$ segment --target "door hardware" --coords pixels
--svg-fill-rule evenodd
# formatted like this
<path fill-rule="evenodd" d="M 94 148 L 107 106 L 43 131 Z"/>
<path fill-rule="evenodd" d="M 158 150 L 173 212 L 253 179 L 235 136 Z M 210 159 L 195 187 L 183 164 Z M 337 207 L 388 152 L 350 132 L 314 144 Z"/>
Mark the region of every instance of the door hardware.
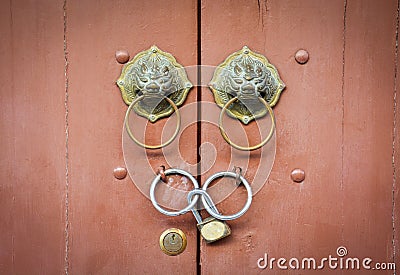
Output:
<path fill-rule="evenodd" d="M 240 217 L 245 214 L 250 207 L 252 202 L 252 189 L 250 185 L 246 179 L 241 175 L 239 176 L 241 183 L 245 186 L 247 193 L 247 199 L 245 204 L 241 210 L 234 214 L 228 215 L 223 215 L 219 214 L 216 208 L 209 205 L 207 201 L 205 196 L 202 196 L 202 201 L 206 211 L 212 216 L 217 219 L 226 221 L 227 220 L 234 220 Z M 209 177 L 202 186 L 202 190 L 206 192 L 209 185 L 215 180 L 222 177 L 228 177 L 236 179 L 237 175 L 235 172 L 224 171 L 222 172 L 218 172 Z"/>
<path fill-rule="evenodd" d="M 218 66 L 215 71 L 209 86 L 214 95 L 215 102 L 222 108 L 234 97 L 238 97 L 226 111 L 229 116 L 239 119 L 242 123 L 247 124 L 253 120 L 268 114 L 263 102 L 260 102 L 259 98 L 264 99 L 272 108 L 278 101 L 281 93 L 284 89 L 285 85 L 281 79 L 275 66 L 270 63 L 267 58 L 260 54 L 253 52 L 246 45 L 242 49 L 228 56 L 225 61 Z"/>
<path fill-rule="evenodd" d="M 161 250 L 166 254 L 170 256 L 175 256 L 183 252 L 185 249 L 187 245 L 187 239 L 185 233 L 181 230 L 176 228 L 172 228 L 167 230 L 166 230 L 161 234 L 159 242 Z"/>
<path fill-rule="evenodd" d="M 122 95 L 124 102 L 129 106 L 126 113 L 125 120 L 125 126 L 130 138 L 137 144 L 142 147 L 149 149 L 159 149 L 171 143 L 178 134 L 180 126 L 180 116 L 178 108 L 185 100 L 189 91 L 193 85 L 188 79 L 184 68 L 176 60 L 172 55 L 159 49 L 154 45 L 150 49 L 138 53 L 132 60 L 125 64 L 117 83 Z M 153 123 L 161 118 L 170 116 L 174 111 L 177 116 L 177 126 L 173 135 L 167 142 L 157 145 L 149 145 L 142 142 L 135 138 L 129 126 L 129 116 L 132 109 L 137 114 L 146 118 Z"/>
<path fill-rule="evenodd" d="M 259 144 L 251 146 L 245 147 L 247 146 L 241 146 L 233 142 L 228 136 L 224 128 L 223 127 L 223 117 L 224 113 L 228 111 L 230 106 L 234 104 L 235 102 L 239 100 L 238 96 L 231 99 L 222 107 L 222 109 L 220 113 L 218 127 L 219 125 L 220 132 L 222 136 L 228 144 L 235 148 L 239 150 L 246 151 L 250 151 L 258 149 L 265 145 L 272 137 L 274 133 L 275 129 L 275 117 L 272 109 L 268 103 L 261 97 L 258 98 L 262 103 L 268 111 L 271 118 L 272 124 L 268 136 L 262 140 Z M 248 121 L 248 117 L 244 117 L 244 121 Z"/>
<path fill-rule="evenodd" d="M 197 222 L 197 227 L 200 233 L 203 238 L 207 243 L 211 243 L 226 237 L 231 234 L 230 228 L 226 222 L 217 219 L 211 216 L 203 220 L 198 210 L 192 208 L 191 210 Z M 219 214 L 219 212 L 216 208 L 211 198 L 207 192 L 203 190 L 199 189 L 194 189 L 188 193 L 188 201 L 190 204 L 193 195 L 202 195 L 202 198 L 205 198 L 207 204 L 212 208 L 214 212 Z"/>
<path fill-rule="evenodd" d="M 161 213 L 168 216 L 176 216 L 184 214 L 190 211 L 195 207 L 199 198 L 198 196 L 195 196 L 188 205 L 184 208 L 180 210 L 176 211 L 170 211 L 166 210 L 159 205 L 155 197 L 155 188 L 162 178 L 161 174 L 157 174 L 155 178 L 153 180 L 150 187 L 150 198 L 154 207 Z M 163 175 L 167 176 L 170 175 L 179 175 L 184 176 L 189 179 L 189 180 L 193 185 L 195 189 L 199 189 L 199 185 L 196 179 L 188 172 L 184 170 L 175 168 L 171 168 L 164 171 L 163 170 Z"/>
<path fill-rule="evenodd" d="M 201 234 L 207 243 L 211 243 L 230 235 L 231 231 L 228 225 L 223 221 L 230 220 L 234 220 L 246 213 L 250 206 L 252 201 L 252 190 L 250 185 L 242 175 L 234 172 L 219 172 L 214 174 L 208 178 L 201 189 L 195 178 L 189 173 L 181 169 L 172 168 L 163 171 L 163 175 L 181 175 L 186 177 L 191 181 L 195 188 L 189 192 L 187 196 L 188 204 L 185 208 L 177 211 L 169 211 L 161 207 L 157 201 L 155 195 L 156 186 L 160 183 L 162 175 L 158 174 L 153 180 L 150 187 L 150 196 L 153 206 L 161 213 L 168 216 L 176 216 L 184 214 L 191 210 L 198 223 L 197 226 Z M 229 177 L 235 179 L 239 178 L 240 183 L 244 185 L 247 191 L 247 200 L 243 208 L 235 214 L 229 215 L 221 215 L 207 191 L 208 186 L 215 180 L 222 177 Z M 201 197 L 204 208 L 212 216 L 203 220 L 195 207 L 199 198 Z"/>
<path fill-rule="evenodd" d="M 173 108 L 176 114 L 176 125 L 175 130 L 172 136 L 165 142 L 158 145 L 150 145 L 143 142 L 140 142 L 133 134 L 131 129 L 129 125 L 129 116 L 131 112 L 132 108 L 133 108 L 137 105 L 136 104 L 146 97 L 155 97 L 152 95 L 141 95 L 137 97 L 136 97 L 129 106 L 126 113 L 125 118 L 125 127 L 127 132 L 129 136 L 135 143 L 144 148 L 149 149 L 158 149 L 166 146 L 170 144 L 175 138 L 178 134 L 180 129 L 181 120 L 180 113 L 177 106 L 175 104 L 169 97 L 161 97 L 161 99 L 163 99 L 167 101 Z M 155 119 L 155 115 L 151 114 L 150 113 L 149 118 L 151 122 L 151 119 Z M 157 98 L 158 102 L 160 102 L 160 98 Z"/>
<path fill-rule="evenodd" d="M 281 79 L 277 70 L 263 55 L 253 52 L 246 45 L 242 49 L 228 56 L 224 62 L 217 67 L 209 86 L 213 93 L 215 101 L 222 109 L 219 118 L 218 126 L 221 134 L 227 143 L 238 150 L 249 151 L 258 149 L 265 145 L 273 136 L 275 129 L 275 119 L 272 108 L 278 101 L 281 93 L 284 89 L 285 85 Z M 251 146 L 241 146 L 233 142 L 228 136 L 223 126 L 223 117 L 226 112 L 231 117 L 238 119 L 245 125 L 256 119 L 263 117 L 268 113 L 271 117 L 272 123 L 270 131 L 267 137 L 262 140 L 259 144 Z"/>
<path fill-rule="evenodd" d="M 307 63 L 309 59 L 309 54 L 306 50 L 302 49 L 298 50 L 295 54 L 295 59 L 297 63 L 303 65 Z"/>
<path fill-rule="evenodd" d="M 150 49 L 140 52 L 130 61 L 124 65 L 122 72 L 117 82 L 121 92 L 124 102 L 129 106 L 135 98 L 141 95 L 152 95 L 152 98 L 145 98 L 141 101 L 133 108 L 136 113 L 154 122 L 160 118 L 168 116 L 172 114 L 174 109 L 172 105 L 164 100 L 168 96 L 174 103 L 178 107 L 183 104 L 189 91 L 193 85 L 188 79 L 185 70 L 170 53 L 164 52 L 154 45 Z"/>

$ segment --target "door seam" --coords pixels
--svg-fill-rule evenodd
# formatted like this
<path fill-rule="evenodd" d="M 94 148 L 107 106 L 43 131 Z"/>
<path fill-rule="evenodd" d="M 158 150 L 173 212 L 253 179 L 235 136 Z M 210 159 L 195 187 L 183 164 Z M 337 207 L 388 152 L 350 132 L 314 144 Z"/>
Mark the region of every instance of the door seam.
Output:
<path fill-rule="evenodd" d="M 343 43 L 342 56 L 342 74 L 341 97 L 341 105 L 342 110 L 341 127 L 341 175 L 340 190 L 342 194 L 341 203 L 341 217 L 342 221 L 341 228 L 341 241 L 344 242 L 344 184 L 344 159 L 345 129 L 344 123 L 345 119 L 345 64 L 346 34 L 347 4 L 347 0 L 344 0 L 343 5 L 343 28 L 342 39 Z M 343 274 L 343 272 L 340 273 Z"/>
<path fill-rule="evenodd" d="M 65 240 L 64 255 L 64 273 L 67 275 L 69 274 L 69 91 L 68 87 L 69 82 L 68 73 L 68 58 L 67 35 L 67 0 L 64 0 L 63 5 L 63 40 L 64 62 L 64 82 L 65 84 L 64 89 L 65 96 L 64 100 L 65 118 L 65 184 L 64 205 L 65 209 L 64 226 L 64 236 Z"/>
<path fill-rule="evenodd" d="M 197 158 L 197 180 L 201 185 L 201 158 L 199 149 L 201 144 L 201 110 L 202 112 L 201 104 L 202 98 L 201 91 L 202 93 L 201 78 L 201 57 L 202 59 L 201 53 L 202 49 L 201 38 L 202 40 L 201 33 L 201 8 L 202 4 L 201 0 L 197 0 L 197 61 L 197 79 L 196 88 L 197 94 L 196 98 L 197 104 L 196 103 L 197 111 L 197 138 L 196 142 Z M 201 238 L 200 233 L 197 229 L 196 232 L 197 232 L 196 239 L 197 240 L 196 245 L 197 250 L 196 253 L 196 274 L 201 275 Z"/>
<path fill-rule="evenodd" d="M 399 20 L 400 0 L 397 1 L 396 22 L 395 44 L 394 67 L 394 80 L 393 103 L 393 124 L 392 147 L 392 170 L 393 174 L 392 187 L 392 250 L 393 248 L 392 262 L 395 262 L 396 258 L 396 218 L 395 211 L 396 205 L 395 201 L 396 195 L 396 152 L 397 154 L 396 148 L 397 144 L 396 141 L 397 119 L 397 87 L 398 65 L 398 48 L 399 26 Z M 396 274 L 396 270 L 394 270 L 392 274 Z"/>

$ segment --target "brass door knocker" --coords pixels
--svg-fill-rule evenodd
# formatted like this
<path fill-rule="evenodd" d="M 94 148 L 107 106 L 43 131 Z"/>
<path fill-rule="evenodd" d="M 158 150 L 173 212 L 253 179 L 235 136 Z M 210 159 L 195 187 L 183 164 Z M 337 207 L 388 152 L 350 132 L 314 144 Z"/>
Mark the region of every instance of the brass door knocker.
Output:
<path fill-rule="evenodd" d="M 227 57 L 225 61 L 217 67 L 209 86 L 213 93 L 215 101 L 222 109 L 219 119 L 219 129 L 224 139 L 233 147 L 239 150 L 249 151 L 258 149 L 266 144 L 272 138 L 275 128 L 275 119 L 272 108 L 278 101 L 281 93 L 285 87 L 285 85 L 279 76 L 277 69 L 263 56 L 253 52 L 245 45 L 241 50 L 234 53 Z M 247 147 L 235 144 L 228 136 L 223 126 L 223 116 L 225 112 L 231 117 L 239 119 L 242 123 L 246 124 L 269 113 L 272 123 L 271 129 L 268 135 L 263 141 L 256 145 Z"/>
<path fill-rule="evenodd" d="M 125 117 L 125 124 L 128 135 L 135 143 L 144 148 L 149 149 L 158 149 L 168 145 L 174 140 L 178 133 L 180 128 L 180 116 L 178 108 L 185 100 L 189 91 L 193 85 L 188 79 L 184 69 L 171 54 L 162 51 L 153 45 L 150 49 L 139 53 L 123 67 L 122 72 L 117 82 L 121 92 L 124 102 L 129 105 Z M 159 145 L 149 145 L 139 141 L 133 134 L 130 128 L 128 118 L 132 109 L 137 114 L 148 119 L 152 123 L 156 122 L 158 119 L 170 116 L 174 111 L 177 116 L 176 130 L 169 140 Z"/>

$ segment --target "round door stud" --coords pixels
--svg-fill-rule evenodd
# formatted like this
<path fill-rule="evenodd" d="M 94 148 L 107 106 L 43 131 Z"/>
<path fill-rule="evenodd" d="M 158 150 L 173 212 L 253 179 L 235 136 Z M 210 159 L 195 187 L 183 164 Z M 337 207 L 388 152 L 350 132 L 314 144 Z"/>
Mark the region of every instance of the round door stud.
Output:
<path fill-rule="evenodd" d="M 181 230 L 176 228 L 172 228 L 163 232 L 160 237 L 160 247 L 162 251 L 166 254 L 170 256 L 175 256 L 183 252 L 185 249 L 187 245 L 187 239 L 185 233 Z"/>
<path fill-rule="evenodd" d="M 113 170 L 113 174 L 115 178 L 120 180 L 124 179 L 127 175 L 127 171 L 125 167 L 118 167 Z"/>
<path fill-rule="evenodd" d="M 308 62 L 309 58 L 309 54 L 306 50 L 302 49 L 301 49 L 297 51 L 295 55 L 295 60 L 300 64 L 304 64 Z"/>
<path fill-rule="evenodd" d="M 123 64 L 124 64 L 128 62 L 130 57 L 129 53 L 125 50 L 118 50 L 117 52 L 116 50 L 115 56 L 118 63 Z"/>
<path fill-rule="evenodd" d="M 291 175 L 291 179 L 295 182 L 299 183 L 304 181 L 305 177 L 305 171 L 301 169 L 297 169 L 299 168 L 292 170 Z"/>

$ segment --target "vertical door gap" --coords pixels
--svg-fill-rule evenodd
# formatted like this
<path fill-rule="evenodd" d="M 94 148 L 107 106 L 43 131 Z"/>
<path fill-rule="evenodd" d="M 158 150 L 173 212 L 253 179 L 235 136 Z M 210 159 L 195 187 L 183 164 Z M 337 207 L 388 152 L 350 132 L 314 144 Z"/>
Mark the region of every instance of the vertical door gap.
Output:
<path fill-rule="evenodd" d="M 201 7 L 202 5 L 201 0 L 197 0 L 197 83 L 196 87 L 197 95 L 196 99 L 197 101 L 197 157 L 197 179 L 200 185 L 201 183 L 201 158 L 199 149 L 201 144 L 201 110 L 202 112 L 201 103 L 202 97 L 201 92 L 202 94 L 201 67 L 201 57 L 202 59 L 201 53 L 202 49 L 201 48 L 201 38 L 202 40 L 201 33 Z M 197 266 L 197 275 L 201 275 L 201 239 L 200 232 L 196 229 L 197 235 L 197 247 L 196 260 Z"/>
<path fill-rule="evenodd" d="M 68 59 L 67 36 L 67 0 L 64 0 L 63 5 L 63 32 L 64 30 L 63 37 L 64 41 L 63 45 L 64 49 L 64 65 L 65 97 L 64 101 L 65 115 L 65 195 L 64 199 L 65 205 L 65 224 L 64 231 L 65 241 L 64 271 L 66 275 L 69 274 L 69 153 L 68 149 L 69 133 L 69 123 L 68 118 L 69 118 L 68 81 L 69 83 L 68 74 Z"/>
<path fill-rule="evenodd" d="M 10 0 L 9 3 L 10 11 L 9 9 L 10 15 L 10 45 L 12 60 L 12 68 L 9 68 L 13 71 L 12 72 L 16 71 L 14 69 L 14 45 L 13 16 L 13 9 L 12 0 Z M 11 250 L 12 270 L 13 274 L 15 274 L 15 235 L 13 231 L 12 233 L 11 240 L 11 246 L 12 252 Z M 13 216 L 15 216 L 15 196 L 14 185 L 12 185 L 12 192 L 13 196 L 12 203 L 12 207 L 11 211 Z M 11 86 L 10 84 L 11 91 L 15 91 L 14 82 L 14 73 L 12 73 L 11 76 Z M 16 139 L 14 139 L 13 150 L 14 148 L 14 156 L 16 156 L 16 147 L 17 149 Z M 13 178 L 16 178 L 15 173 L 14 171 L 13 174 Z M 15 129 L 14 130 L 13 136 L 16 136 Z M 13 230 L 14 231 L 14 227 Z"/>
<path fill-rule="evenodd" d="M 400 1 L 398 0 L 397 4 L 396 27 L 395 42 L 394 79 L 393 107 L 393 125 L 392 148 L 392 168 L 393 172 L 392 189 L 392 231 L 393 231 L 392 235 L 393 257 L 393 262 L 395 262 L 396 256 L 396 240 L 395 235 L 396 237 L 395 208 L 396 206 L 395 201 L 396 193 L 395 195 L 396 187 L 396 161 L 395 157 L 397 152 L 396 153 L 396 148 L 397 142 L 396 144 L 397 116 L 397 86 L 398 64 L 398 47 L 399 19 Z M 395 270 L 394 273 L 395 275 Z"/>
<path fill-rule="evenodd" d="M 345 116 L 345 92 L 344 88 L 345 82 L 345 60 L 346 38 L 346 28 L 347 6 L 347 0 L 344 0 L 343 25 L 343 30 L 342 39 L 343 43 L 342 56 L 342 76 L 341 95 L 342 99 L 341 104 L 342 112 L 341 135 L 341 176 L 340 189 L 342 193 L 341 206 L 342 225 L 341 228 L 341 238 L 343 242 L 344 226 L 344 196 L 343 198 L 344 190 L 344 145 L 345 140 L 344 136 L 345 130 L 344 131 L 345 124 L 344 126 Z"/>

